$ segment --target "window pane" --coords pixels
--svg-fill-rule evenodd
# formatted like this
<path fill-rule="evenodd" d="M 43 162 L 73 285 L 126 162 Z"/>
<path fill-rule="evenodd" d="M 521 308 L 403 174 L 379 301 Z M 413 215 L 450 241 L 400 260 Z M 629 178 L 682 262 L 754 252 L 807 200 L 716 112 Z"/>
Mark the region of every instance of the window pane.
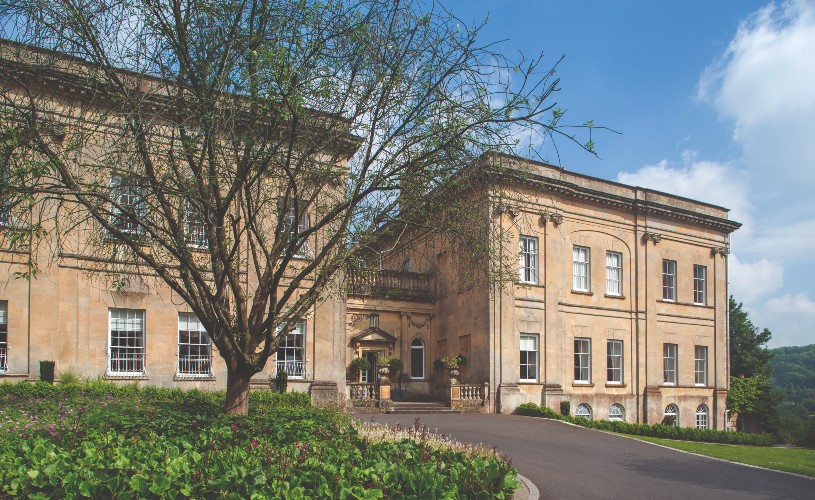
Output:
<path fill-rule="evenodd" d="M 669 384 L 676 384 L 677 378 L 677 344 L 663 344 L 664 370 L 664 383 Z"/>
<path fill-rule="evenodd" d="M 622 352 L 623 342 L 618 340 L 609 340 L 607 344 L 607 381 L 610 383 L 622 383 L 622 360 L 623 354 Z"/>
<path fill-rule="evenodd" d="M 110 309 L 109 355 L 109 361 L 108 370 L 109 374 L 133 374 L 142 375 L 144 371 L 144 311 L 140 310 L 116 309 Z"/>
<path fill-rule="evenodd" d="M 538 358 L 537 345 L 538 339 L 537 335 L 527 334 L 522 334 L 520 338 L 520 380 L 533 381 L 537 380 L 538 374 Z"/>
<path fill-rule="evenodd" d="M 573 249 L 573 289 L 577 291 L 589 291 L 590 287 L 590 256 L 589 248 L 576 246 Z"/>
<path fill-rule="evenodd" d="M 276 371 L 285 371 L 290 378 L 304 378 L 306 362 L 305 355 L 305 342 L 306 322 L 298 322 L 293 330 L 286 335 L 277 352 Z"/>
<path fill-rule="evenodd" d="M 411 378 L 424 378 L 424 343 L 419 339 L 415 339 L 411 344 Z"/>
<path fill-rule="evenodd" d="M 178 374 L 188 376 L 212 376 L 212 358 L 211 341 L 205 329 L 196 316 L 191 313 L 179 313 L 178 367 Z"/>
<path fill-rule="evenodd" d="M 7 301 L 0 301 L 0 373 L 6 373 L 8 368 L 8 305 Z"/>
<path fill-rule="evenodd" d="M 702 305 L 706 304 L 706 266 L 694 265 L 694 303 Z"/>
<path fill-rule="evenodd" d="M 621 284 L 622 280 L 622 255 L 614 252 L 608 252 L 606 260 L 606 293 L 612 295 L 622 295 L 622 290 Z"/>
<path fill-rule="evenodd" d="M 708 348 L 705 346 L 695 346 L 695 385 L 707 385 L 707 356 Z"/>
<path fill-rule="evenodd" d="M 574 377 L 576 382 L 584 382 L 588 383 L 590 380 L 590 339 L 575 339 L 574 344 L 574 354 L 575 372 Z"/>
<path fill-rule="evenodd" d="M 536 237 L 524 236 L 520 236 L 519 261 L 519 282 L 537 284 L 538 282 L 538 241 Z"/>
<path fill-rule="evenodd" d="M 671 260 L 663 260 L 663 271 L 662 275 L 663 279 L 663 300 L 676 301 L 676 262 Z"/>

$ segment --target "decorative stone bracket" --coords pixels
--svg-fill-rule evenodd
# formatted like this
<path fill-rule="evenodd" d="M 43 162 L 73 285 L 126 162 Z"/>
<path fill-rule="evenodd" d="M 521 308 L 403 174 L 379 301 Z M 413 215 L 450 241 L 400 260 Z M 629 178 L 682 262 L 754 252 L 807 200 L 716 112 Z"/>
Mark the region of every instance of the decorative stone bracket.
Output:
<path fill-rule="evenodd" d="M 725 256 L 729 255 L 730 251 L 729 247 L 714 247 L 712 248 L 711 249 L 711 256 L 714 257 L 717 255 Z"/>
<path fill-rule="evenodd" d="M 643 243 L 647 243 L 648 241 L 652 241 L 654 245 L 655 245 L 660 242 L 662 238 L 662 234 L 648 232 L 644 232 L 642 236 L 642 239 Z"/>
<path fill-rule="evenodd" d="M 563 223 L 563 215 L 558 213 L 550 212 L 545 212 L 541 214 L 540 219 L 541 224 L 546 225 L 547 221 L 552 222 L 555 227 L 556 227 Z"/>

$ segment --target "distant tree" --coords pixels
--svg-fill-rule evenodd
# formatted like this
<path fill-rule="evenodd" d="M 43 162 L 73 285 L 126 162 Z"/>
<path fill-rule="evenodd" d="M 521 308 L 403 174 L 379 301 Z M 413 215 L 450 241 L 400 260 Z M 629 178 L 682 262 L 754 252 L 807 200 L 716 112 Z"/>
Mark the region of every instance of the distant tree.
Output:
<path fill-rule="evenodd" d="M 732 295 L 729 299 L 730 310 L 729 314 L 730 330 L 730 376 L 745 377 L 752 377 L 758 375 L 769 376 L 772 371 L 770 360 L 773 355 L 766 347 L 767 342 L 771 339 L 772 335 L 768 328 L 760 329 L 751 322 L 741 303 L 737 303 Z"/>
<path fill-rule="evenodd" d="M 806 346 L 789 346 L 772 349 L 773 356 L 771 363 L 773 367 L 771 381 L 774 385 L 783 391 L 785 401 L 792 402 L 802 405 L 811 412 L 815 412 L 815 344 Z"/>
<path fill-rule="evenodd" d="M 731 381 L 727 402 L 728 408 L 738 413 L 737 428 L 741 430 L 776 433 L 778 429 L 776 406 L 782 399 L 781 393 L 773 388 L 768 378 L 773 369 L 769 362 L 773 354 L 765 347 L 771 336 L 771 332 L 765 328 L 761 330 L 752 323 L 742 305 L 731 296 L 729 300 L 730 310 L 730 369 Z"/>

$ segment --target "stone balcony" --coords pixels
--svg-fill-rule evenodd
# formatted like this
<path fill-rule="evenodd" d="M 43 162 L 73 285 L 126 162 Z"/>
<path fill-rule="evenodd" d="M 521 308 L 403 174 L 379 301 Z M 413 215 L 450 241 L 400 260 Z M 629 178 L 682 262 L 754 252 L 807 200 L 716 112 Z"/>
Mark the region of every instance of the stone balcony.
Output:
<path fill-rule="evenodd" d="M 348 283 L 348 294 L 362 296 L 391 299 L 400 299 L 430 301 L 434 299 L 434 293 L 432 276 L 425 273 L 420 273 L 372 269 L 349 269 L 347 273 Z"/>

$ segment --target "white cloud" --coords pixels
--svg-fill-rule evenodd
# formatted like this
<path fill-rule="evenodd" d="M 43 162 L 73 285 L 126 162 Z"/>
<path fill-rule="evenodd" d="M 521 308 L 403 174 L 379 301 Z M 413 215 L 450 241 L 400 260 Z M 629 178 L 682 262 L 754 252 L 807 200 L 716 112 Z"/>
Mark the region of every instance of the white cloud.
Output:
<path fill-rule="evenodd" d="M 815 321 L 815 302 L 805 293 L 787 294 L 777 297 L 757 306 L 748 307 L 748 311 L 754 324 L 762 328 L 766 327 L 770 329 L 773 335 L 772 339 L 769 343 L 770 347 L 775 347 L 789 345 L 805 345 L 815 343 L 815 337 L 812 326 Z"/>
<path fill-rule="evenodd" d="M 773 3 L 758 11 L 741 23 L 737 33 L 720 60 L 705 71 L 699 81 L 698 96 L 712 103 L 722 118 L 733 122 L 733 139 L 742 146 L 742 163 L 754 171 L 757 177 L 770 181 L 766 188 L 772 189 L 779 198 L 788 190 L 778 182 L 795 180 L 794 188 L 807 189 L 815 186 L 815 120 L 811 119 L 815 112 L 815 66 L 812 62 L 815 51 L 815 0 L 791 0 L 780 4 Z"/>
<path fill-rule="evenodd" d="M 782 262 L 764 259 L 751 262 L 742 262 L 736 254 L 730 254 L 728 262 L 728 273 L 730 285 L 729 292 L 740 301 L 750 304 L 771 293 L 780 289 L 783 283 L 784 268 Z"/>

